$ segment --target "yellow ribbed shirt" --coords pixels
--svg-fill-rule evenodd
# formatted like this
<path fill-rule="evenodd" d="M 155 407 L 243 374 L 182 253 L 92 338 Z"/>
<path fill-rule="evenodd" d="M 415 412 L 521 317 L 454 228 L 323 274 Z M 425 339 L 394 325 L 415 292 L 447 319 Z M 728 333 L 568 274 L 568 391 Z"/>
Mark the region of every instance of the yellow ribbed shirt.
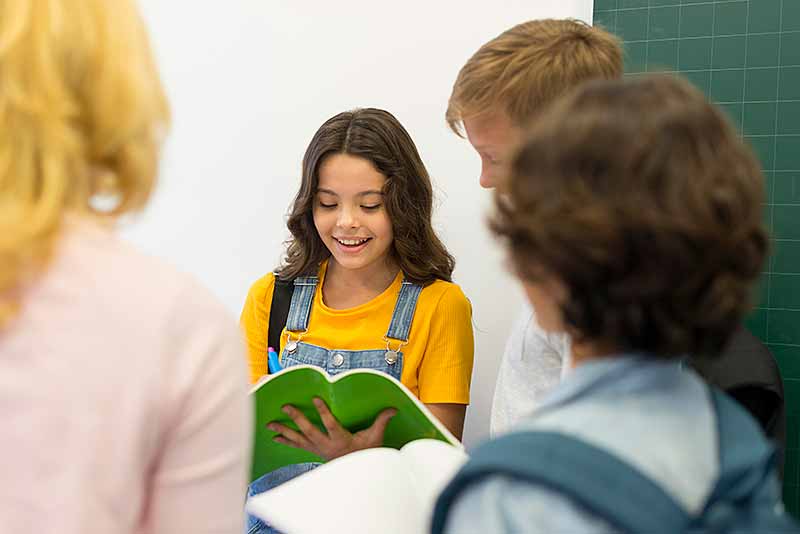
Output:
<path fill-rule="evenodd" d="M 402 347 L 403 363 L 401 382 L 407 387 L 424 403 L 445 403 L 468 404 L 474 352 L 474 343 L 471 316 L 471 305 L 457 284 L 438 280 L 421 289 L 409 336 L 408 344 Z M 332 350 L 362 350 L 385 349 L 386 343 L 383 338 L 388 329 L 403 279 L 402 271 L 384 292 L 364 304 L 348 309 L 331 309 L 323 303 L 322 290 L 326 265 L 322 266 L 313 302 L 308 329 L 301 341 Z M 246 335 L 251 382 L 255 382 L 267 372 L 267 344 L 270 309 L 274 286 L 274 275 L 269 273 L 255 282 L 250 289 L 241 316 L 240 321 Z M 280 355 L 286 340 L 285 328 L 281 340 Z"/>

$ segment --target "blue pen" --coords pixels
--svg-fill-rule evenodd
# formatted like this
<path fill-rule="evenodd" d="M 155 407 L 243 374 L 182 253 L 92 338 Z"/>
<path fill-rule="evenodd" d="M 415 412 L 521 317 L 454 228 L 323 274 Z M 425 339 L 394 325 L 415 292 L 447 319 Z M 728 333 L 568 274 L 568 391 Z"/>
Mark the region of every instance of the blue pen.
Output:
<path fill-rule="evenodd" d="M 274 374 L 282 370 L 278 355 L 272 347 L 268 347 L 268 368 L 269 374 Z"/>

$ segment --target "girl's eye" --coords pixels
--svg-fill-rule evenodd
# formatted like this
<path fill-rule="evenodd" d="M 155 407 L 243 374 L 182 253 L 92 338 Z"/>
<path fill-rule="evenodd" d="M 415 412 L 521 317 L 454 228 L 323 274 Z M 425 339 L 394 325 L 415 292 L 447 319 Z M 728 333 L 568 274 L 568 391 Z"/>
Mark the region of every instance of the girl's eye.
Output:
<path fill-rule="evenodd" d="M 319 203 L 320 208 L 327 209 L 331 209 L 336 207 L 336 204 L 328 204 L 321 202 L 319 202 Z"/>
<path fill-rule="evenodd" d="M 369 211 L 373 211 L 378 210 L 381 206 L 381 204 L 378 204 L 374 205 L 361 205 L 362 209 Z"/>

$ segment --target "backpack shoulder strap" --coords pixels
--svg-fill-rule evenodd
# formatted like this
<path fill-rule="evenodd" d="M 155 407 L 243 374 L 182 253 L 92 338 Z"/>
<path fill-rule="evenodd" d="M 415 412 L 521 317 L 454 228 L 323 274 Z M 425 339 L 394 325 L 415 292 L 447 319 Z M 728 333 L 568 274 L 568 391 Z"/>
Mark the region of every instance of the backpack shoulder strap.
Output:
<path fill-rule="evenodd" d="M 691 532 L 747 532 L 796 533 L 800 531 L 794 521 L 784 513 L 775 466 L 775 449 L 765 438 L 758 425 L 736 402 L 714 387 L 710 387 L 710 394 L 717 417 L 720 466 L 720 474 L 702 513 L 697 516 L 691 526 Z"/>
<path fill-rule="evenodd" d="M 276 274 L 270 310 L 270 316 L 268 330 L 268 347 L 273 347 L 276 351 L 280 351 L 280 338 L 287 321 L 291 301 L 294 289 L 293 280 L 280 280 Z"/>
<path fill-rule="evenodd" d="M 557 492 L 596 516 L 601 517 L 620 531 L 630 533 L 674 534 L 685 531 L 691 520 L 686 511 L 656 483 L 629 464 L 600 448 L 568 435 L 554 432 L 520 432 L 486 443 L 477 449 L 466 465 L 440 496 L 435 508 L 432 529 L 434 533 L 443 532 L 449 508 L 466 488 L 490 476 L 503 475 Z"/>
<path fill-rule="evenodd" d="M 470 460 L 441 494 L 435 508 L 432 529 L 435 534 L 443 532 L 449 508 L 467 488 L 490 476 L 503 475 L 557 492 L 596 516 L 602 518 L 622 532 L 635 533 L 672 534 L 689 531 L 723 531 L 740 520 L 739 513 L 747 514 L 754 507 L 772 511 L 780 502 L 780 492 L 774 473 L 775 450 L 763 436 L 757 424 L 734 401 L 718 390 L 711 388 L 711 397 L 717 417 L 720 461 L 720 475 L 702 513 L 694 518 L 655 482 L 634 467 L 605 450 L 568 435 L 550 432 L 519 432 L 488 442 L 477 449 Z M 793 522 L 788 521 L 779 532 L 798 532 Z"/>
<path fill-rule="evenodd" d="M 716 388 L 711 387 L 711 396 L 717 416 L 720 466 L 720 475 L 716 485 L 708 501 L 708 507 L 713 507 L 717 502 L 741 503 L 751 498 L 761 490 L 772 490 L 774 485 L 775 498 L 779 498 L 777 491 L 777 478 L 771 482 L 769 478 L 775 476 L 776 454 L 774 446 L 770 444 L 755 421 L 734 401 Z"/>

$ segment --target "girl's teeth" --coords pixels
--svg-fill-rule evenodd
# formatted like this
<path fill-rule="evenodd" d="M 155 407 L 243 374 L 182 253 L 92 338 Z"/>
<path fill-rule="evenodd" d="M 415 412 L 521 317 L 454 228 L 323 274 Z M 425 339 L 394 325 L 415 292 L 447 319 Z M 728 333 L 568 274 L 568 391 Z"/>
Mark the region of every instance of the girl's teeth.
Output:
<path fill-rule="evenodd" d="M 359 245 L 367 241 L 367 239 L 355 240 L 346 240 L 340 239 L 338 240 L 341 244 L 349 246 L 354 246 Z"/>

